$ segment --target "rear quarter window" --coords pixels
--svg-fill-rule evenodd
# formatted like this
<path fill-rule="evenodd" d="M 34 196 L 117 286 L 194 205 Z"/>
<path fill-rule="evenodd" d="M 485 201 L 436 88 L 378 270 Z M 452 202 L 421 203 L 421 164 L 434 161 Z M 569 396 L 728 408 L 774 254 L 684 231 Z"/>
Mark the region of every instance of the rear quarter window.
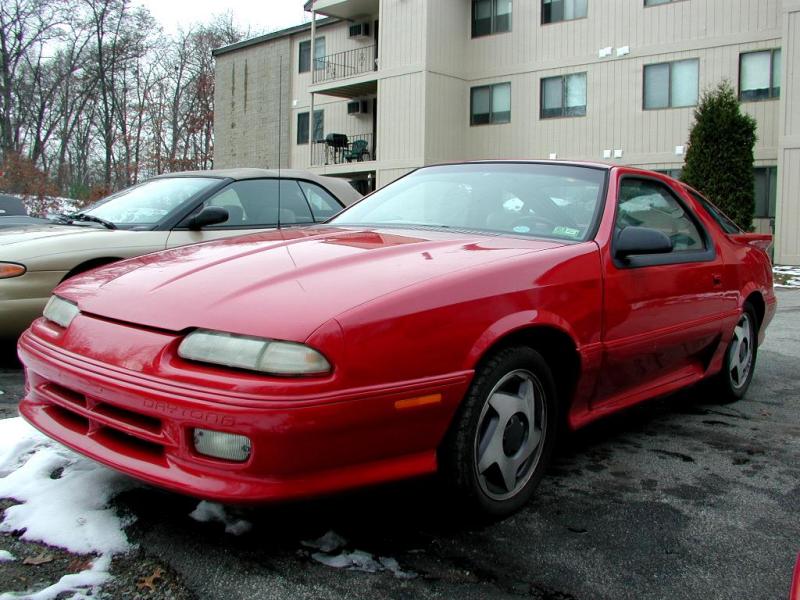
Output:
<path fill-rule="evenodd" d="M 728 234 L 735 234 L 742 233 L 742 230 L 728 217 L 712 203 L 695 191 L 688 188 L 684 188 L 703 208 L 708 215 Z"/>

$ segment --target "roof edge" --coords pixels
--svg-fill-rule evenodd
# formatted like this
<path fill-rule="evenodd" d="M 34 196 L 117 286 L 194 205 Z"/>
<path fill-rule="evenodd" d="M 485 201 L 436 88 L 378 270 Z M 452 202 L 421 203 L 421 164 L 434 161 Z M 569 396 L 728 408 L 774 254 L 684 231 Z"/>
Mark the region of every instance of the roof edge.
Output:
<path fill-rule="evenodd" d="M 217 56 L 284 37 L 303 32 L 311 29 L 311 23 L 309 22 L 295 26 L 269 33 L 242 41 L 226 46 L 212 50 L 212 56 Z M 340 21 L 341 19 L 331 17 L 327 17 L 322 19 L 317 19 L 316 24 L 317 27 L 331 25 Z"/>

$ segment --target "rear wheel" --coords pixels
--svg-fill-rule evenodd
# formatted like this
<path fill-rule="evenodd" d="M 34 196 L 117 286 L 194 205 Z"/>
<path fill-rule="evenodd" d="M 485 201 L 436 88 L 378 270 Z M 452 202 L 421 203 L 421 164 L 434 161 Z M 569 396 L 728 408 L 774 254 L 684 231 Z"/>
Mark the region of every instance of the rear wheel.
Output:
<path fill-rule="evenodd" d="M 555 442 L 557 413 L 554 382 L 549 367 L 539 353 L 528 347 L 515 347 L 498 352 L 480 367 L 440 451 L 443 474 L 459 497 L 467 500 L 467 511 L 493 517 L 503 517 L 519 509 L 530 499 L 546 468 Z"/>
<path fill-rule="evenodd" d="M 757 352 L 758 320 L 753 306 L 749 302 L 744 304 L 742 312 L 735 328 L 725 356 L 723 369 L 714 378 L 713 383 L 721 401 L 726 402 L 736 401 L 744 396 L 751 382 L 755 367 Z"/>

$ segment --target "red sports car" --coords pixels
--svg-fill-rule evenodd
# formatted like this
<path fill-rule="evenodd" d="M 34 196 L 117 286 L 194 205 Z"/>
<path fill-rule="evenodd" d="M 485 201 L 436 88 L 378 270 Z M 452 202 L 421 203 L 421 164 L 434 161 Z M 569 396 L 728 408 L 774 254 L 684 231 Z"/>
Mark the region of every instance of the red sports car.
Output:
<path fill-rule="evenodd" d="M 776 309 L 766 236 L 744 233 L 698 193 L 669 177 L 633 168 L 561 162 L 479 162 L 421 168 L 355 204 L 324 225 L 258 234 L 143 256 L 75 277 L 57 288 L 44 313 L 21 338 L 18 350 L 27 372 L 27 394 L 19 410 L 37 428 L 75 450 L 142 480 L 193 496 L 227 502 L 254 502 L 303 497 L 439 471 L 471 508 L 500 517 L 526 503 L 545 471 L 562 418 L 572 429 L 645 400 L 709 379 L 721 402 L 744 396 L 753 375 L 758 345 Z"/>

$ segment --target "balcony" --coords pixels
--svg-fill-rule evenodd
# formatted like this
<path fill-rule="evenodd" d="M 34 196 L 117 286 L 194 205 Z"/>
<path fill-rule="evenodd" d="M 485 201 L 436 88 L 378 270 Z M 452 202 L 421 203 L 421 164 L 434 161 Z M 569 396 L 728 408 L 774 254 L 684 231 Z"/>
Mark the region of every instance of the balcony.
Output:
<path fill-rule="evenodd" d="M 313 142 L 312 155 L 312 166 L 351 165 L 356 170 L 360 170 L 358 163 L 376 160 L 374 144 L 374 133 L 348 135 L 346 134 L 333 133 L 327 135 L 325 139 Z"/>
<path fill-rule="evenodd" d="M 370 45 L 332 54 L 315 60 L 312 86 L 310 91 L 338 97 L 349 98 L 374 94 L 377 90 L 377 65 L 375 53 L 376 45 Z"/>
<path fill-rule="evenodd" d="M 313 2 L 315 11 L 320 14 L 347 20 L 351 20 L 359 16 L 377 14 L 379 7 L 379 0 L 316 0 Z M 312 9 L 312 0 L 305 3 L 305 10 L 310 12 Z"/>

